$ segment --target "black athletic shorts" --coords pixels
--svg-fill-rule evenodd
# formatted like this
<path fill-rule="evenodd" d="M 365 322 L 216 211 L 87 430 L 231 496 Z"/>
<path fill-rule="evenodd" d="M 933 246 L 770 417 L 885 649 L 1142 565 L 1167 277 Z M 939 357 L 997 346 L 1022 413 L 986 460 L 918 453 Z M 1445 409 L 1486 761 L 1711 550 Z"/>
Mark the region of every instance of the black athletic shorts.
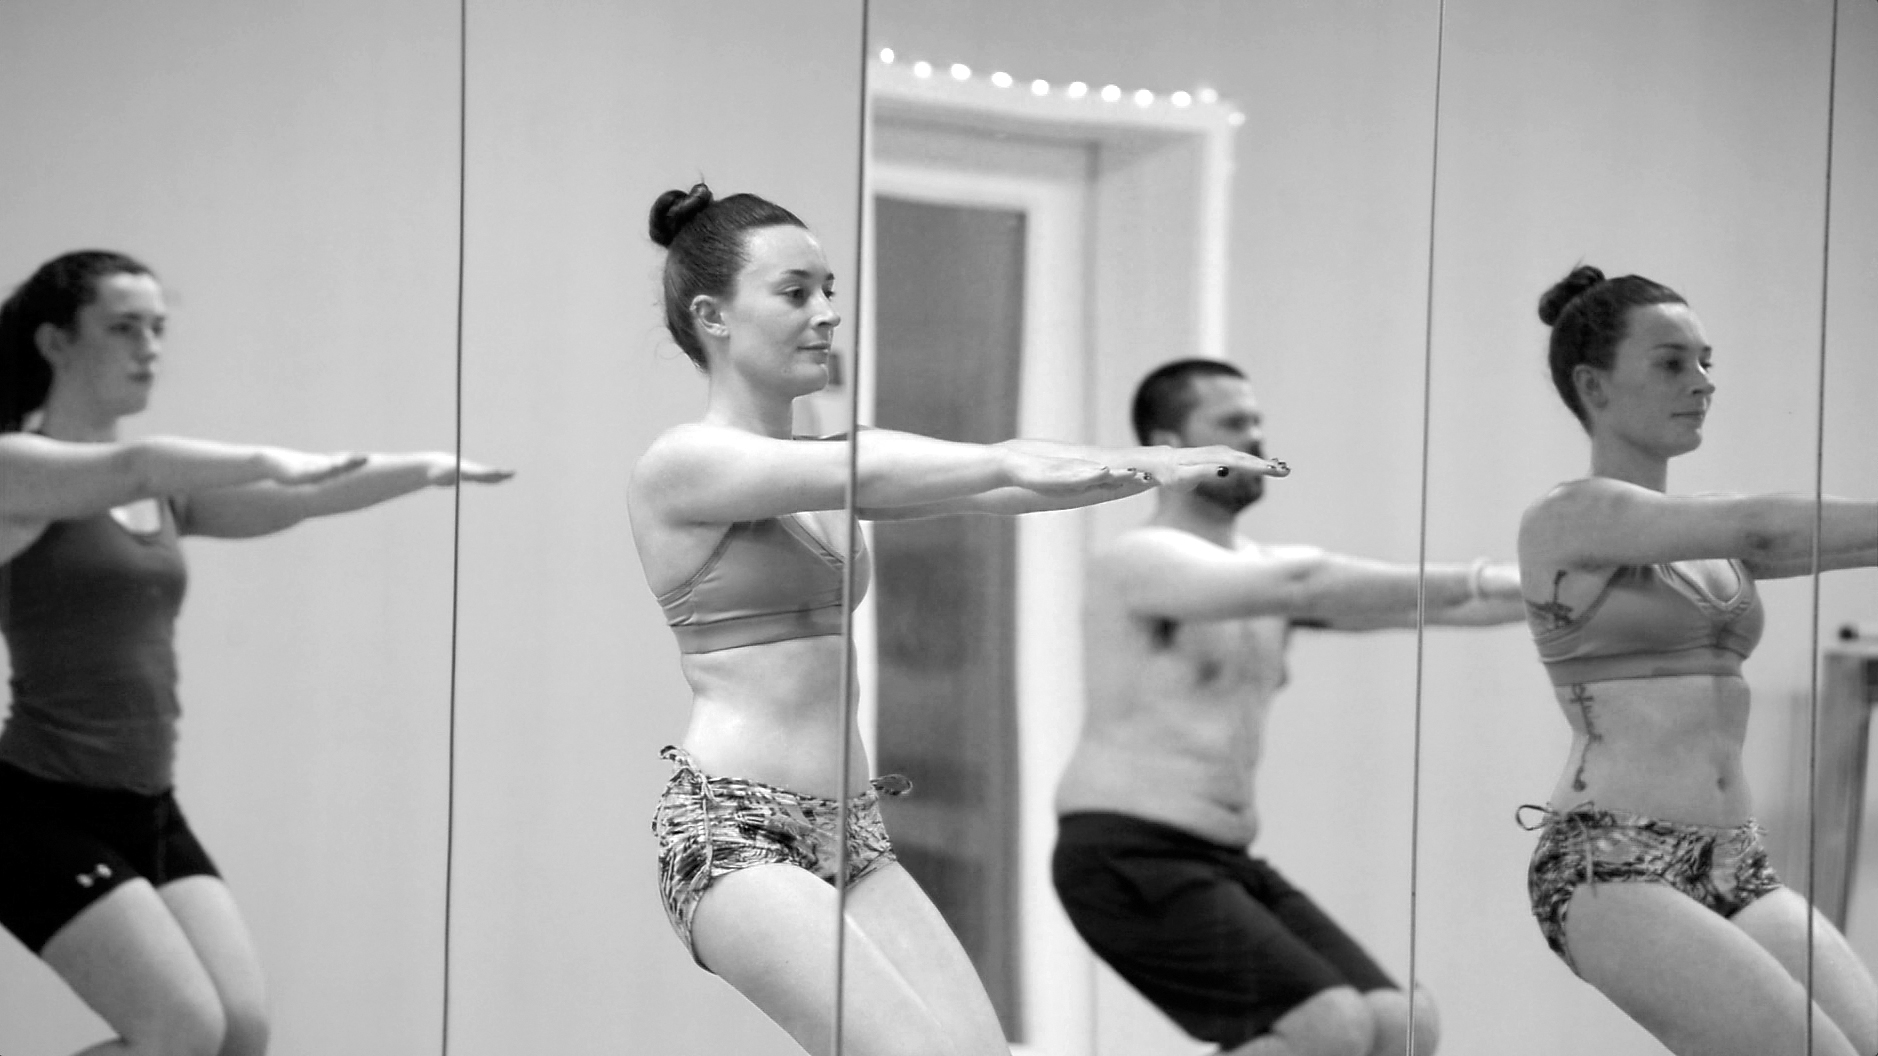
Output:
<path fill-rule="evenodd" d="M 36 954 L 63 927 L 87 907 L 123 883 L 141 877 L 158 886 L 195 875 L 220 875 L 207 853 L 190 830 L 171 792 L 150 795 L 124 790 L 98 788 L 42 779 L 7 763 L 0 763 L 0 923 Z"/>
<path fill-rule="evenodd" d="M 1193 1037 L 1230 1049 L 1269 1032 L 1277 1019 L 1323 990 L 1349 985 L 1360 992 L 1398 988 L 1374 961 L 1303 893 L 1288 883 L 1267 862 L 1170 826 L 1121 814 L 1088 812 L 1062 816 L 1051 870 L 1059 898 L 1080 935 L 1103 960 Z"/>

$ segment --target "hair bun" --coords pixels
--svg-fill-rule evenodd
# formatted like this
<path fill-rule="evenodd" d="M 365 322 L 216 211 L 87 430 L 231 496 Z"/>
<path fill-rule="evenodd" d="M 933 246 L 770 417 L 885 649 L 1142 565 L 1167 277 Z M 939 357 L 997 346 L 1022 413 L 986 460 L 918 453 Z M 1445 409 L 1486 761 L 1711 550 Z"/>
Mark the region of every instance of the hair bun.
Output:
<path fill-rule="evenodd" d="M 1599 269 L 1586 265 L 1579 265 L 1541 296 L 1538 306 L 1538 316 L 1546 326 L 1552 326 L 1575 299 L 1593 287 L 1605 281 L 1605 276 Z"/>
<path fill-rule="evenodd" d="M 662 247 L 669 247 L 683 229 L 712 203 L 713 195 L 708 186 L 700 181 L 687 191 L 669 190 L 660 195 L 651 210 L 649 220 L 649 233 L 652 240 Z"/>

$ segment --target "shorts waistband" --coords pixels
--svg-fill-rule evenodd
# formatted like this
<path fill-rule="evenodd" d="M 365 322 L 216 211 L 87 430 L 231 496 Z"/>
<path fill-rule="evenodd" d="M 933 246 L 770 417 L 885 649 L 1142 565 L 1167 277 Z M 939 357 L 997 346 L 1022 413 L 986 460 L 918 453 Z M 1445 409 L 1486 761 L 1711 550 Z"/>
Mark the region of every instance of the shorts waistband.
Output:
<path fill-rule="evenodd" d="M 1561 810 L 1546 805 L 1522 804 L 1515 811 L 1515 821 L 1523 830 L 1534 831 L 1556 824 L 1584 828 L 1622 827 L 1635 828 L 1668 828 L 1687 833 L 1697 833 L 1722 838 L 1758 829 L 1758 822 L 1751 817 L 1736 825 L 1712 825 L 1667 819 L 1626 810 L 1599 807 L 1592 800 Z M 1532 823 L 1526 820 L 1528 811 L 1538 814 L 1541 819 Z"/>

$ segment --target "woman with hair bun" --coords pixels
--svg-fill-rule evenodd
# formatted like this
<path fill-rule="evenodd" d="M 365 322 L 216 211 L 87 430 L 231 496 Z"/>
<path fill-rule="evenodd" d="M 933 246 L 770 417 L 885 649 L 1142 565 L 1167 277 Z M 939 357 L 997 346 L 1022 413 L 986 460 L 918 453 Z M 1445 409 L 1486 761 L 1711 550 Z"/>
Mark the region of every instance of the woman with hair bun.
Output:
<path fill-rule="evenodd" d="M 837 726 L 846 654 L 842 584 L 853 559 L 856 601 L 867 580 L 866 550 L 841 515 L 848 489 L 848 445 L 792 435 L 792 400 L 826 386 L 832 335 L 840 319 L 832 301 L 834 278 L 818 241 L 795 215 L 753 194 L 716 199 L 703 184 L 661 194 L 650 213 L 650 237 L 667 249 L 663 302 L 671 336 L 708 378 L 703 418 L 665 431 L 638 461 L 629 486 L 632 532 L 647 580 L 674 632 L 694 701 L 682 745 L 664 749 L 675 770 L 655 813 L 661 895 L 671 924 L 698 964 L 727 980 L 813 1054 L 833 1051 L 836 869 L 847 883 L 843 1050 L 853 1056 L 1009 1053 L 991 1003 L 966 954 L 928 898 L 893 857 L 876 798 L 907 790 L 898 776 L 870 779 L 850 700 Z M 1191 487 L 1206 478 L 1284 474 L 1283 466 L 1226 447 L 1101 450 L 1027 440 L 979 446 L 878 429 L 857 430 L 855 501 L 862 518 L 907 518 L 966 512 L 1005 514 L 1086 506 L 1159 486 Z M 840 833 L 835 813 L 843 796 L 850 802 L 848 830 Z M 848 773 L 838 776 L 844 737 L 852 754 Z"/>
<path fill-rule="evenodd" d="M 0 306 L 0 623 L 13 676 L 10 713 L 0 734 L 0 924 L 46 962 L 119 1036 L 83 1053 L 257 1056 L 268 1042 L 262 973 L 241 913 L 177 805 L 171 780 L 179 706 L 172 632 L 186 585 L 179 535 L 250 537 L 280 531 L 308 518 L 361 509 L 428 486 L 505 480 L 510 474 L 438 453 L 382 455 L 329 454 L 171 438 L 120 439 L 119 421 L 146 409 L 168 320 L 161 285 L 146 266 L 120 253 L 80 250 L 45 263 Z"/>
<path fill-rule="evenodd" d="M 1865 1056 L 1878 1051 L 1878 986 L 1838 931 L 1772 873 L 1752 811 L 1741 759 L 1751 696 L 1740 667 L 1761 636 L 1763 617 L 1755 580 L 1812 573 L 1816 512 L 1820 568 L 1833 569 L 1878 565 L 1878 502 L 1796 495 L 1669 495 L 1668 462 L 1698 447 L 1713 394 L 1710 345 L 1695 314 L 1677 292 L 1639 276 L 1607 277 L 1581 266 L 1541 297 L 1539 317 L 1552 328 L 1549 359 L 1554 386 L 1591 438 L 1590 475 L 1558 485 L 1526 511 L 1520 528 L 1519 560 L 1531 631 L 1575 738 L 1548 807 L 1531 807 L 1544 821 L 1528 877 L 1532 909 L 1547 943 L 1572 969 L 1678 1054 L 1761 1056 L 1809 1051 L 1822 1056 Z"/>

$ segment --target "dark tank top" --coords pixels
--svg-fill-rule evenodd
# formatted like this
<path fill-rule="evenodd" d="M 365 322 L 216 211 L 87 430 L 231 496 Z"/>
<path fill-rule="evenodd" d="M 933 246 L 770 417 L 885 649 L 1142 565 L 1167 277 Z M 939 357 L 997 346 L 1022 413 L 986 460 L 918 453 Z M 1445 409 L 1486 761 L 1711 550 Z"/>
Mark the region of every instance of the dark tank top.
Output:
<path fill-rule="evenodd" d="M 0 735 L 0 760 L 44 779 L 154 794 L 170 789 L 179 704 L 172 629 L 184 596 L 186 575 L 170 501 L 158 499 L 159 529 L 146 534 L 131 531 L 109 513 L 51 523 L 31 546 L 0 566 L 0 632 L 6 640 L 12 674 L 12 707 Z"/>

